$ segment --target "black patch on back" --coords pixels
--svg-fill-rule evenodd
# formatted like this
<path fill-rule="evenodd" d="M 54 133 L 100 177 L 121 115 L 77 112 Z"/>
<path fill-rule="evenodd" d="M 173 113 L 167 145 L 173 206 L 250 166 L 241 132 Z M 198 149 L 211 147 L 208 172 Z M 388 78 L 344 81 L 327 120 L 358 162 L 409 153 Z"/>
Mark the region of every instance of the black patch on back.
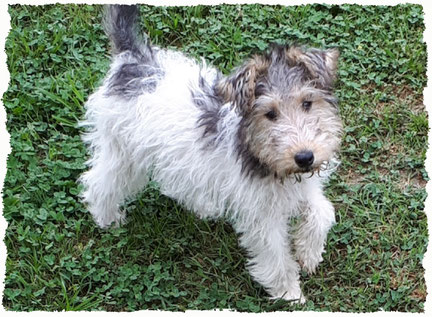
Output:
<path fill-rule="evenodd" d="M 108 95 L 115 95 L 122 96 L 126 98 L 130 98 L 135 97 L 144 92 L 151 93 L 155 91 L 158 77 L 162 76 L 163 74 L 159 68 L 148 65 L 136 63 L 128 63 L 122 65 L 111 77 L 109 80 L 109 90 Z"/>

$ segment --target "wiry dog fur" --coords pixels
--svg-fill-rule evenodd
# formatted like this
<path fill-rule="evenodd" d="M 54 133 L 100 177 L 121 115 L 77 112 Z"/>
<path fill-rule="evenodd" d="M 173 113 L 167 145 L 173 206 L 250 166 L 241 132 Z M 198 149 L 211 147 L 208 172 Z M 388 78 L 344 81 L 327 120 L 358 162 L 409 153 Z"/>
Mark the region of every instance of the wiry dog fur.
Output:
<path fill-rule="evenodd" d="M 203 218 L 225 217 L 230 220 L 240 237 L 240 244 L 249 254 L 248 268 L 253 278 L 264 286 L 272 297 L 304 302 L 299 283 L 299 264 L 311 274 L 322 259 L 327 232 L 335 221 L 333 205 L 324 197 L 322 185 L 333 168 L 340 141 L 341 127 L 337 103 L 332 91 L 335 78 L 338 55 L 338 50 L 307 49 L 295 46 L 273 46 L 266 54 L 254 56 L 226 77 L 203 61 L 197 62 L 181 53 L 152 46 L 146 38 L 141 39 L 136 30 L 138 9 L 133 6 L 110 6 L 107 11 L 106 28 L 113 45 L 114 56 L 110 70 L 102 86 L 86 102 L 86 120 L 82 123 L 89 130 L 84 136 L 92 156 L 88 162 L 90 169 L 81 176 L 85 189 L 82 196 L 99 227 L 121 223 L 125 216 L 119 207 L 125 199 L 140 191 L 150 178 L 158 182 L 162 193 L 176 200 Z M 297 228 L 290 230 L 289 220 L 296 215 L 300 220 Z"/>

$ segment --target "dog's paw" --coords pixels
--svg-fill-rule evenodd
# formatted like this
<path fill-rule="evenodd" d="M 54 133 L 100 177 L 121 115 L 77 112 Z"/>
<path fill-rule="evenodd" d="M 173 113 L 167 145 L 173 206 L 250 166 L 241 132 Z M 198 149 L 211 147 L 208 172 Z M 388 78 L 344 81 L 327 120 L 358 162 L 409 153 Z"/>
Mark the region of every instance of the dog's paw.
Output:
<path fill-rule="evenodd" d="M 295 304 L 303 304 L 307 301 L 306 297 L 302 294 L 301 290 L 300 292 L 286 292 L 281 296 L 275 296 L 271 297 L 271 300 L 284 300 L 288 302 L 288 303 L 292 305 Z"/>
<path fill-rule="evenodd" d="M 100 228 L 105 229 L 112 227 L 116 228 L 120 226 L 126 222 L 126 213 L 121 211 L 116 211 L 115 213 L 103 214 L 103 216 L 92 215 L 95 222 Z"/>
<path fill-rule="evenodd" d="M 301 268 L 309 274 L 314 274 L 318 266 L 323 260 L 322 254 L 325 252 L 323 246 L 315 249 L 305 245 L 298 243 L 296 249 L 295 256 Z"/>
<path fill-rule="evenodd" d="M 290 283 L 290 287 L 280 287 L 269 290 L 268 291 L 271 296 L 271 298 L 269 299 L 276 300 L 284 300 L 290 303 L 291 304 L 303 304 L 307 301 L 301 290 L 299 283 L 293 281 L 293 283 Z"/>
<path fill-rule="evenodd" d="M 321 254 L 317 256 L 305 256 L 307 257 L 298 256 L 297 259 L 302 269 L 303 269 L 310 275 L 315 273 L 318 266 L 323 259 L 321 255 Z"/>

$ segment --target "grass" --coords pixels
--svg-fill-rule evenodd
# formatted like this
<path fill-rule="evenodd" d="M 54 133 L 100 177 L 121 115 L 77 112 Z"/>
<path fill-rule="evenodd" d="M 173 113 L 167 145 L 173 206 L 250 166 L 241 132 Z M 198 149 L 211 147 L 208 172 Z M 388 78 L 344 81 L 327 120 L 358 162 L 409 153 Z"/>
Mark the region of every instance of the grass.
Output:
<path fill-rule="evenodd" d="M 12 27 L 6 42 L 7 62 L 11 77 L 9 88 L 3 97 L 12 150 L 8 160 L 3 192 L 4 216 L 8 223 L 5 240 L 8 252 L 3 306 L 12 311 L 96 310 L 127 311 L 146 309 L 181 310 L 194 309 L 229 309 L 252 312 L 306 310 L 359 312 L 384 311 L 423 312 L 426 293 L 424 271 L 421 264 L 428 240 L 426 217 L 423 211 L 427 177 L 424 166 L 427 143 L 428 119 L 423 105 L 422 92 L 426 84 L 426 46 L 421 36 L 424 29 L 422 6 L 408 4 L 391 7 L 347 5 L 265 6 L 258 5 L 166 8 L 142 6 L 142 27 L 147 30 L 154 43 L 182 50 L 193 56 L 203 56 L 226 73 L 251 53 L 265 49 L 270 42 L 294 42 L 321 47 L 339 47 L 341 54 L 337 92 L 345 128 L 340 169 L 331 179 L 326 193 L 337 209 L 337 223 L 329 233 L 327 251 L 317 273 L 311 276 L 302 272 L 302 288 L 308 299 L 304 306 L 269 300 L 264 290 L 251 279 L 245 268 L 245 253 L 238 247 L 237 237 L 229 225 L 223 222 L 201 221 L 159 192 L 155 183 L 127 205 L 130 222 L 123 227 L 106 231 L 98 229 L 78 197 L 77 177 L 85 170 L 86 151 L 81 141 L 77 121 L 83 116 L 83 104 L 88 96 L 99 84 L 109 65 L 108 41 L 101 28 L 101 7 L 83 5 L 9 6 Z"/>

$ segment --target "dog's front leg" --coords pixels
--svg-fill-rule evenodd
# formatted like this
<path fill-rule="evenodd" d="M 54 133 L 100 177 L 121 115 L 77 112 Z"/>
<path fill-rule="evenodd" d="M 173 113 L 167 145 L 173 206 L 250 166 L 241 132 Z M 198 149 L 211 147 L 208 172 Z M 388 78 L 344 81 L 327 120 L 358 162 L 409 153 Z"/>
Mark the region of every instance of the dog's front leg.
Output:
<path fill-rule="evenodd" d="M 309 198 L 304 204 L 300 216 L 300 221 L 297 229 L 294 235 L 294 243 L 296 251 L 296 255 L 297 259 L 303 268 L 309 273 L 314 273 L 319 263 L 323 260 L 322 256 L 328 232 L 335 222 L 334 208 L 330 201 L 325 197 L 321 188 L 316 187 L 314 188 L 309 188 L 307 197 Z"/>
<path fill-rule="evenodd" d="M 250 223 L 245 225 L 244 220 L 240 227 L 235 225 L 237 232 L 241 233 L 240 241 L 240 245 L 246 249 L 250 258 L 248 261 L 248 268 L 253 279 L 263 285 L 273 299 L 282 298 L 290 301 L 303 303 L 305 299 L 302 294 L 299 282 L 299 273 L 300 269 L 298 264 L 293 258 L 291 254 L 289 244 L 287 219 L 264 218 L 259 220 L 255 219 L 253 220 L 249 219 Z"/>

